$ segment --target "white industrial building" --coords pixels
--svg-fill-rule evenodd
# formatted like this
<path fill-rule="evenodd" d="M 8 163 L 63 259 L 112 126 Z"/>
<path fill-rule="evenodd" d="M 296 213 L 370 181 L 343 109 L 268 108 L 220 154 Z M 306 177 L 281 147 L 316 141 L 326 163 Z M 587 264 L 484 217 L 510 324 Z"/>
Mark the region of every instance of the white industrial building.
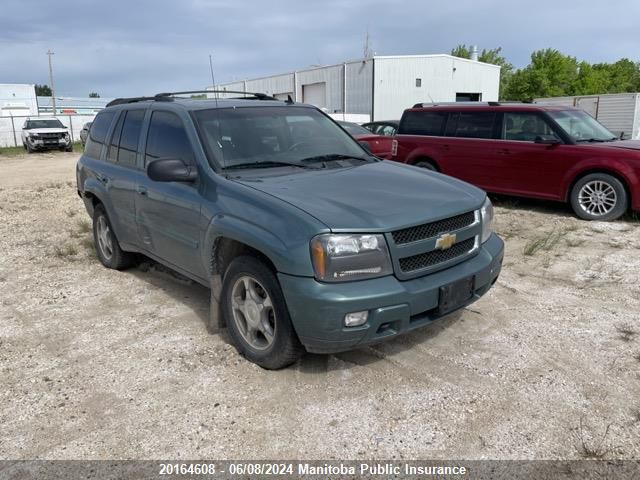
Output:
<path fill-rule="evenodd" d="M 534 99 L 535 103 L 550 105 L 568 106 L 580 108 L 590 114 L 617 136 L 625 135 L 623 138 L 640 139 L 640 93 L 621 93 L 617 94 L 609 94 L 542 98 Z"/>
<path fill-rule="evenodd" d="M 405 109 L 421 102 L 486 101 L 497 101 L 499 96 L 500 66 L 493 65 L 443 54 L 430 55 L 378 56 L 365 59 L 326 66 L 309 68 L 288 73 L 221 84 L 208 88 L 212 90 L 231 90 L 266 93 L 280 99 L 286 99 L 290 95 L 294 101 L 312 104 L 335 116 L 343 115 L 345 119 L 358 121 L 399 119 Z"/>
<path fill-rule="evenodd" d="M 0 117 L 38 115 L 38 106 L 35 91 L 35 86 L 32 84 L 0 84 Z"/>

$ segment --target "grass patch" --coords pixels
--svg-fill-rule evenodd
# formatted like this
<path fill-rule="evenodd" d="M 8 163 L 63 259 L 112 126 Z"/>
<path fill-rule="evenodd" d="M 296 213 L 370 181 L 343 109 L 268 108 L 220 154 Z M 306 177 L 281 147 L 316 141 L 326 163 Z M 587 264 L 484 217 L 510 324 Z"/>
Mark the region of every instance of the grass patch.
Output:
<path fill-rule="evenodd" d="M 581 417 L 579 427 L 580 453 L 584 458 L 597 459 L 601 459 L 605 457 L 610 450 L 603 445 L 608 434 L 611 424 L 607 425 L 604 433 L 600 440 L 597 444 L 592 444 L 585 439 L 584 432 L 583 417 Z"/>
<path fill-rule="evenodd" d="M 97 254 L 94 242 L 92 238 L 90 237 L 84 237 L 80 242 L 81 246 L 88 252 L 89 256 L 97 258 Z"/>
<path fill-rule="evenodd" d="M 536 237 L 526 243 L 523 250 L 524 256 L 531 256 L 541 251 L 549 251 L 560 242 L 560 240 L 568 233 L 564 230 L 557 231 L 555 229 L 550 232 Z"/>
<path fill-rule="evenodd" d="M 638 333 L 638 331 L 634 328 L 630 322 L 626 322 L 615 325 L 615 329 L 619 334 L 621 339 L 626 342 L 631 342 Z"/>
<path fill-rule="evenodd" d="M 79 219 L 77 223 L 77 227 L 79 232 L 84 234 L 85 233 L 89 233 L 92 229 L 92 223 L 85 219 Z"/>
<path fill-rule="evenodd" d="M 29 154 L 22 145 L 15 147 L 0 147 L 0 157 L 14 157 L 19 155 L 23 155 Z M 73 142 L 73 148 L 74 152 L 81 152 L 85 149 L 80 142 Z M 69 153 L 67 152 L 61 152 L 58 150 L 47 150 L 42 153 Z M 34 152 L 33 155 L 36 155 L 41 152 Z"/>
<path fill-rule="evenodd" d="M 0 157 L 6 156 L 7 157 L 17 156 L 23 154 L 27 153 L 23 147 L 19 146 L 20 147 L 1 147 L 0 150 Z"/>
<path fill-rule="evenodd" d="M 57 245 L 54 249 L 54 253 L 56 257 L 61 258 L 66 258 L 74 256 L 78 254 L 78 250 L 76 246 L 72 244 L 68 243 L 61 247 Z"/>

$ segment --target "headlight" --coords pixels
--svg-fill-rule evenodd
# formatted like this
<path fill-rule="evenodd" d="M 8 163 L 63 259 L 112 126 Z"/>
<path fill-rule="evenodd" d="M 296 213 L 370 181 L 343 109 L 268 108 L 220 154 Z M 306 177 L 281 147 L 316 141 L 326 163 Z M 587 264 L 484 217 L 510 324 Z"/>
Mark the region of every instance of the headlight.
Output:
<path fill-rule="evenodd" d="M 65 140 L 69 140 L 70 136 L 69 133 L 64 133 L 64 138 Z"/>
<path fill-rule="evenodd" d="M 482 230 L 481 241 L 482 243 L 486 242 L 489 238 L 492 232 L 492 227 L 494 216 L 494 212 L 492 204 L 488 197 L 487 197 L 483 205 L 480 210 L 481 214 L 482 226 Z"/>
<path fill-rule="evenodd" d="M 327 282 L 340 282 L 367 279 L 388 275 L 392 273 L 392 266 L 386 242 L 384 236 L 372 234 L 362 235 L 340 234 L 322 234 L 311 240 L 311 255 L 316 279 Z"/>
<path fill-rule="evenodd" d="M 34 140 L 39 138 L 39 135 L 37 134 L 29 134 L 29 138 L 34 139 Z"/>

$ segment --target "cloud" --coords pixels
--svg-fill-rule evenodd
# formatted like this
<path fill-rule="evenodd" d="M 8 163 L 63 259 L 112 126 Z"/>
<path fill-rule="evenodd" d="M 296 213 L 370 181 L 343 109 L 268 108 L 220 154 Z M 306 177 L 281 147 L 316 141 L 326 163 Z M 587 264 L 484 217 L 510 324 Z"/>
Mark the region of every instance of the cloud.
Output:
<path fill-rule="evenodd" d="M 532 50 L 551 47 L 592 62 L 614 61 L 622 57 L 637 59 L 638 43 L 633 20 L 640 15 L 640 3 L 628 0 L 617 2 L 615 10 L 608 4 L 592 2 L 580 4 L 541 0 L 526 8 L 519 2 L 499 0 L 442 2 L 378 0 L 328 0 L 316 3 L 287 0 L 264 2 L 253 0 L 242 2 L 221 0 L 145 1 L 141 2 L 116 0 L 110 2 L 59 0 L 3 0 L 0 28 L 0 83 L 48 83 L 47 49 L 53 48 L 56 89 L 60 95 L 83 96 L 95 90 L 103 96 L 139 95 L 169 90 L 201 88 L 211 83 L 208 56 L 214 55 L 216 80 L 221 82 L 294 70 L 313 64 L 337 63 L 362 56 L 365 33 L 368 28 L 373 49 L 379 54 L 446 53 L 459 43 L 476 44 L 483 48 L 502 46 L 505 54 L 517 67 L 527 65 Z M 614 16 L 616 23 L 606 21 Z"/>

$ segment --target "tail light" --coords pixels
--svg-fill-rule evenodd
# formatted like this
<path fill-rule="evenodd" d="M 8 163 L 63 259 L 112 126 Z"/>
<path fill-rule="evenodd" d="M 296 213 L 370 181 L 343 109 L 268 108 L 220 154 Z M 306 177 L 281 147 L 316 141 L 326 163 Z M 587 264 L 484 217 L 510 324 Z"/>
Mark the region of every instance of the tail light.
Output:
<path fill-rule="evenodd" d="M 391 148 L 391 152 L 392 156 L 396 156 L 397 155 L 398 145 L 398 141 L 394 139 L 392 142 Z"/>

